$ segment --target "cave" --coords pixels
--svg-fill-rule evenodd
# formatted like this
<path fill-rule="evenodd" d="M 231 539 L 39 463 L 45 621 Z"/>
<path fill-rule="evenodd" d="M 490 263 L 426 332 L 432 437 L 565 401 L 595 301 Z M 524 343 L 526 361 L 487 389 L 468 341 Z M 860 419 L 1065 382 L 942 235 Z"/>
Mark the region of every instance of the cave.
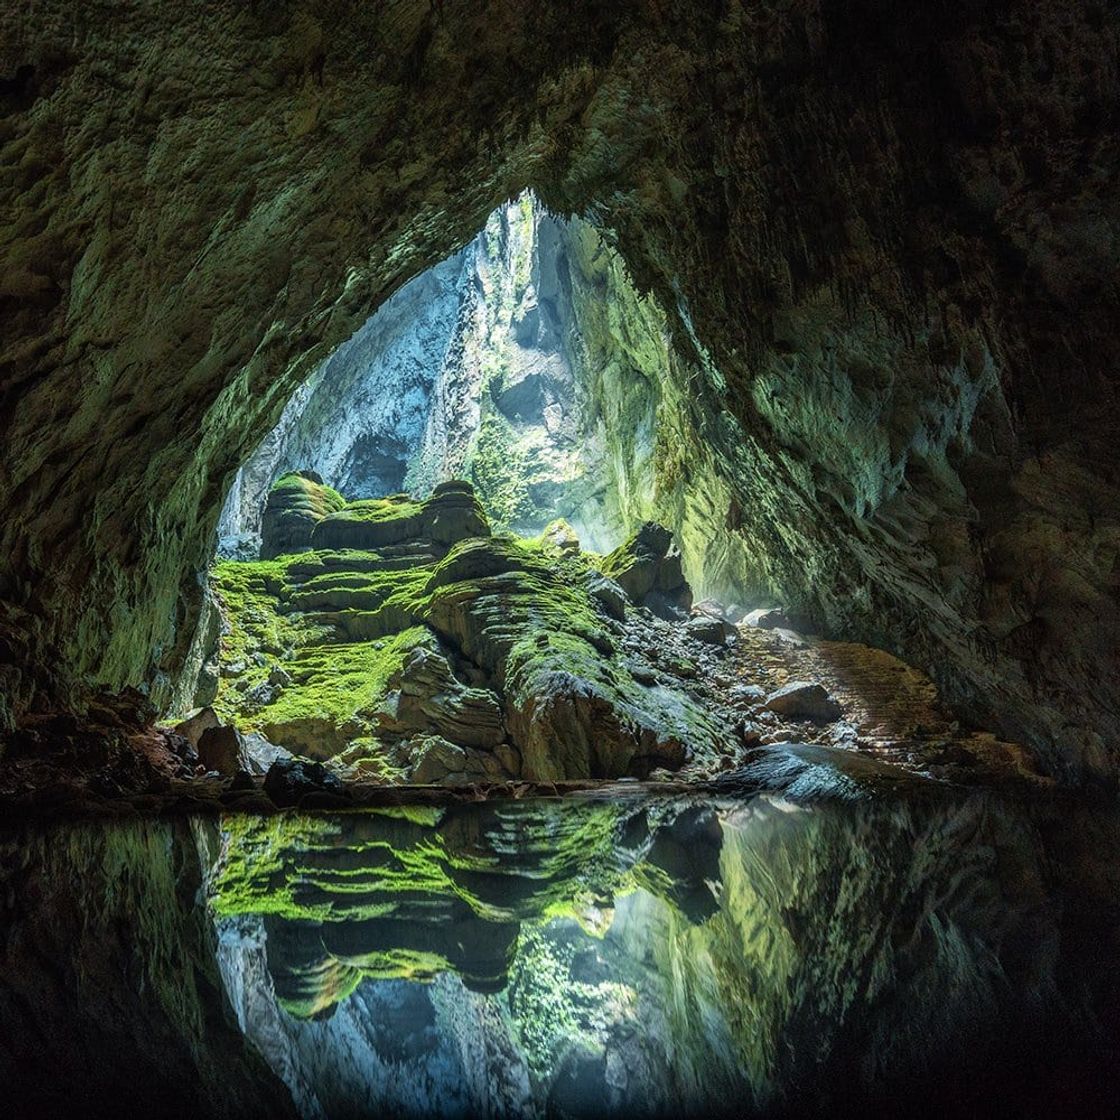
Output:
<path fill-rule="evenodd" d="M 622 0 L 618 4 L 435 0 L 78 5 L 21 0 L 0 11 L 0 895 L 0 1078 L 18 1115 L 550 1115 L 787 1115 L 867 1108 L 883 1114 L 1106 1113 L 1116 1092 L 1120 729 L 1118 130 L 1120 15 L 1099 0 L 892 4 L 884 0 Z"/>

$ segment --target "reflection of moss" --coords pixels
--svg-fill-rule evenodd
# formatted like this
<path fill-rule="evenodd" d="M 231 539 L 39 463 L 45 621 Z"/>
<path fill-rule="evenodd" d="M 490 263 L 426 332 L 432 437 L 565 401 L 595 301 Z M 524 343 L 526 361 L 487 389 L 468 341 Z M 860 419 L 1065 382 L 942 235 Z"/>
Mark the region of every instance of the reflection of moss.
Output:
<path fill-rule="evenodd" d="M 637 992 L 625 985 L 607 980 L 594 984 L 573 978 L 572 965 L 578 944 L 560 930 L 533 928 L 523 929 L 518 946 L 517 960 L 509 989 L 509 1007 L 530 1068 L 538 1076 L 549 1074 L 564 1051 L 573 1048 L 592 1050 L 603 1047 L 610 1026 L 619 1019 L 632 1017 L 636 1011 Z"/>
<path fill-rule="evenodd" d="M 478 816 L 427 808 L 404 808 L 349 815 L 335 820 L 297 816 L 269 818 L 230 817 L 223 819 L 223 853 L 212 884 L 213 906 L 221 916 L 247 913 L 280 915 L 292 920 L 344 921 L 384 915 L 413 902 L 419 894 L 442 895 L 464 902 L 477 916 L 493 921 L 572 914 L 600 895 L 612 895 L 630 889 L 629 871 L 620 868 L 614 852 L 624 815 L 613 805 L 588 803 L 559 812 L 547 806 L 492 814 L 485 835 L 480 835 Z"/>

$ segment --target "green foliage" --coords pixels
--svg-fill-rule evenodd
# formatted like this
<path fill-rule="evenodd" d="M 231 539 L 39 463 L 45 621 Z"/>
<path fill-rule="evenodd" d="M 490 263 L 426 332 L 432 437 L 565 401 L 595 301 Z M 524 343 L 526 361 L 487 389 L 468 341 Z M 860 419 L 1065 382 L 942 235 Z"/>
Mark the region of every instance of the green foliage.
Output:
<path fill-rule="evenodd" d="M 527 466 L 522 452 L 516 447 L 509 424 L 504 418 L 492 413 L 484 416 L 477 434 L 471 461 L 471 476 L 481 503 L 495 527 L 506 529 L 534 510 L 527 486 Z"/>
<path fill-rule="evenodd" d="M 571 938 L 563 936 L 564 929 L 523 928 L 518 947 L 517 962 L 508 995 L 510 1010 L 531 1071 L 538 1076 L 546 1076 L 554 1067 L 561 1052 L 575 1045 L 587 1050 L 600 1048 L 613 1021 L 634 1016 L 638 993 L 626 985 L 608 981 L 593 984 L 573 978 L 573 961 L 579 944 Z"/>

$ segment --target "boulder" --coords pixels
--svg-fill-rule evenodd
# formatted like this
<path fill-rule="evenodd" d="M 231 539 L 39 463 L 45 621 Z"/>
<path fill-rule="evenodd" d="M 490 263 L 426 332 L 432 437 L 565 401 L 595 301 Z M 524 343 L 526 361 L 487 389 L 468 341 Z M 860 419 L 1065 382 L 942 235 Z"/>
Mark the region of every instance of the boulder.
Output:
<path fill-rule="evenodd" d="M 265 792 L 277 807 L 291 807 L 297 805 L 306 795 L 318 793 L 341 793 L 343 786 L 341 780 L 320 763 L 297 759 L 279 759 L 270 766 L 263 783 Z"/>
<path fill-rule="evenodd" d="M 789 719 L 826 723 L 841 718 L 842 711 L 839 705 L 820 684 L 812 682 L 794 681 L 767 696 L 765 707 L 772 712 Z"/>
<path fill-rule="evenodd" d="M 729 691 L 729 697 L 732 703 L 738 705 L 752 706 L 763 703 L 766 699 L 766 692 L 761 686 L 750 684 L 736 684 Z"/>
<path fill-rule="evenodd" d="M 273 485 L 269 492 L 262 521 L 261 554 L 262 559 L 271 559 L 284 554 L 306 551 L 311 547 L 313 529 L 327 515 L 344 507 L 346 502 L 338 492 L 323 484 L 322 478 L 313 471 L 296 471 L 282 475 Z"/>
<path fill-rule="evenodd" d="M 601 567 L 602 574 L 618 583 L 634 603 L 646 606 L 660 617 L 671 619 L 680 617 L 691 608 L 692 591 L 684 576 L 679 551 L 673 545 L 671 531 L 654 522 L 647 522 L 622 545 L 604 558 Z"/>
<path fill-rule="evenodd" d="M 220 721 L 212 707 L 203 707 L 192 712 L 182 721 L 174 726 L 174 731 L 186 738 L 197 751 L 201 737 L 206 731 L 220 726 Z"/>
<path fill-rule="evenodd" d="M 463 747 L 437 736 L 432 736 L 421 741 L 415 754 L 410 780 L 418 784 L 433 784 L 464 785 L 482 782 L 503 780 L 509 776 L 495 757 L 487 752 Z"/>
<path fill-rule="evenodd" d="M 554 548 L 564 555 L 574 555 L 580 553 L 580 542 L 577 534 L 570 524 L 562 517 L 551 522 L 542 532 L 540 536 L 541 543 Z"/>
<path fill-rule="evenodd" d="M 721 619 L 710 615 L 701 613 L 693 616 L 685 625 L 685 630 L 688 636 L 697 641 L 716 646 L 725 646 L 729 637 L 735 633 L 735 628 Z"/>
<path fill-rule="evenodd" d="M 204 731 L 200 737 L 197 748 L 200 761 L 208 771 L 215 771 L 223 777 L 232 777 L 240 770 L 249 770 L 253 764 L 241 733 L 233 726 L 213 726 Z"/>
<path fill-rule="evenodd" d="M 744 618 L 744 622 L 748 625 L 762 629 L 775 630 L 794 630 L 794 627 L 783 609 L 779 607 L 772 608 L 762 608 L 749 612 Z"/>
<path fill-rule="evenodd" d="M 389 681 L 392 699 L 386 706 L 387 713 L 380 730 L 404 734 L 414 731 L 429 731 L 462 746 L 491 748 L 502 742 L 506 734 L 499 699 L 492 690 L 465 685 L 456 678 L 447 657 L 433 640 L 416 647 L 402 667 Z"/>
<path fill-rule="evenodd" d="M 590 575 L 587 582 L 587 590 L 595 601 L 600 604 L 610 617 L 620 622 L 625 621 L 628 602 L 627 594 L 618 583 L 599 573 L 595 572 Z"/>

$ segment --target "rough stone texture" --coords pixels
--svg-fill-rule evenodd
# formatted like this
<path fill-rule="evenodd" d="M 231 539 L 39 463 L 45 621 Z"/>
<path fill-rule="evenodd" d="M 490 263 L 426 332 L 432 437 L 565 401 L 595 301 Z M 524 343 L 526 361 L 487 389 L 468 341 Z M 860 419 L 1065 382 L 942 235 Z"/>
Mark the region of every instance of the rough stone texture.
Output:
<path fill-rule="evenodd" d="M 766 709 L 791 719 L 801 719 L 824 723 L 838 719 L 842 713 L 840 707 L 819 683 L 800 681 L 794 681 L 771 694 L 766 700 Z"/>
<path fill-rule="evenodd" d="M 683 574 L 680 551 L 674 546 L 671 531 L 653 522 L 647 522 L 623 544 L 603 559 L 602 568 L 604 576 L 618 584 L 635 604 L 646 605 L 661 617 L 676 617 L 689 609 L 692 602 L 691 589 Z"/>
<path fill-rule="evenodd" d="M 753 582 L 833 634 L 872 640 L 927 668 L 972 713 L 1032 742 L 1051 771 L 1068 778 L 1113 769 L 1117 736 L 1117 331 L 1118 14 L 1110 6 L 1039 0 L 953 6 L 802 0 L 783 5 L 431 3 L 134 4 L 109 10 L 44 0 L 7 4 L 0 18 L 4 334 L 0 347 L 0 453 L 4 722 L 36 705 L 77 705 L 83 681 L 142 685 L 163 705 L 195 633 L 202 569 L 228 482 L 311 370 L 401 284 L 467 242 L 498 203 L 530 185 L 556 210 L 587 213 L 616 242 L 640 287 L 654 290 L 669 314 L 698 436 L 664 472 L 705 467 L 726 483 L 695 514 L 743 541 Z"/>
<path fill-rule="evenodd" d="M 293 467 L 309 467 L 351 498 L 379 497 L 404 488 L 417 497 L 444 479 L 471 476 L 486 514 L 497 526 L 533 536 L 556 518 L 572 521 L 589 548 L 607 552 L 646 518 L 661 512 L 686 543 L 686 557 L 699 580 L 725 587 L 738 571 L 729 569 L 730 548 L 715 556 L 690 533 L 695 498 L 721 488 L 711 474 L 660 476 L 656 464 L 678 456 L 681 441 L 697 441 L 670 383 L 674 359 L 665 314 L 636 291 L 617 252 L 585 221 L 549 215 L 529 191 L 496 209 L 468 247 L 410 281 L 395 294 L 294 393 L 276 426 L 236 474 L 219 522 L 219 553 L 248 559 L 259 546 L 262 509 L 272 480 Z"/>
<path fill-rule="evenodd" d="M 174 731 L 188 740 L 197 751 L 201 737 L 206 731 L 220 726 L 220 721 L 212 707 L 204 707 L 196 711 L 189 713 L 185 719 L 175 725 Z"/>
<path fill-rule="evenodd" d="M 310 545 L 317 549 L 378 549 L 418 540 L 435 545 L 443 551 L 460 540 L 490 535 L 489 524 L 470 485 L 466 483 L 447 482 L 439 484 L 426 501 L 418 502 L 403 494 L 381 499 L 367 499 L 348 503 L 316 523 L 310 537 Z"/>
<path fill-rule="evenodd" d="M 307 550 L 311 547 L 313 530 L 321 520 L 342 508 L 345 503 L 341 496 L 331 488 L 324 485 L 322 477 L 312 470 L 286 473 L 270 488 L 263 513 L 261 531 L 261 554 L 263 558 L 273 558 L 279 555 Z"/>
<path fill-rule="evenodd" d="M 691 683 L 699 672 L 694 656 L 705 648 L 682 627 L 680 652 L 662 674 L 618 657 L 615 635 L 640 646 L 617 621 L 626 616 L 621 589 L 603 578 L 567 536 L 553 532 L 532 540 L 492 535 L 468 483 L 446 482 L 422 503 L 403 496 L 350 503 L 315 524 L 311 539 L 317 550 L 272 561 L 223 561 L 214 567 L 215 591 L 227 624 L 220 642 L 219 714 L 246 734 L 257 732 L 291 752 L 326 761 L 349 778 L 412 783 L 643 777 L 658 766 L 676 770 L 691 760 L 709 774 L 739 742 L 734 728 L 708 696 L 699 703 Z M 671 535 L 653 525 L 639 538 L 657 537 L 661 555 L 648 557 L 648 587 L 654 588 L 670 554 Z M 228 758 L 203 759 L 223 773 Z M 641 631 L 644 622 L 637 616 L 629 624 Z M 679 582 L 679 563 L 667 565 Z"/>
<path fill-rule="evenodd" d="M 243 770 L 249 770 L 251 763 L 247 748 L 239 731 L 232 726 L 216 726 L 205 729 L 199 738 L 197 746 L 200 761 L 207 770 L 214 771 L 224 777 L 231 777 Z"/>

